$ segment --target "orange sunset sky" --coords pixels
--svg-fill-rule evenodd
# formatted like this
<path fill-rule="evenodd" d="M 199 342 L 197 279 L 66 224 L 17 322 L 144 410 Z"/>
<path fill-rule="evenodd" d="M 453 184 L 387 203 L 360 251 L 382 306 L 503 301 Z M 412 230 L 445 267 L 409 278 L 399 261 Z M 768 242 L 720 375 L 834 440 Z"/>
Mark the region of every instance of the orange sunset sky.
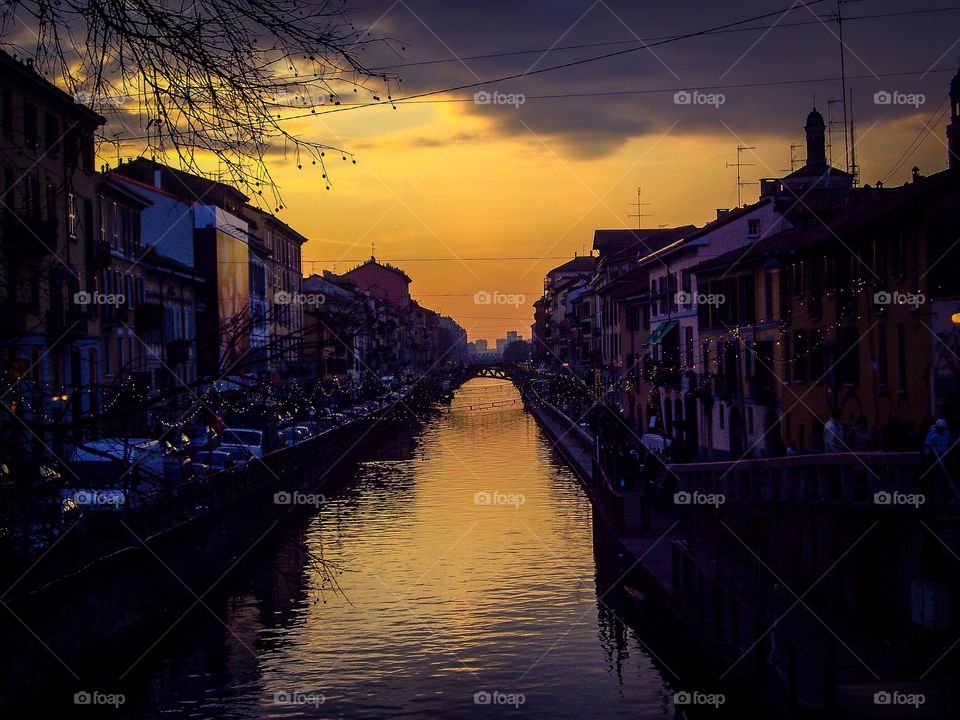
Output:
<path fill-rule="evenodd" d="M 473 338 L 495 339 L 514 329 L 528 338 L 534 300 L 539 296 L 545 272 L 577 253 L 590 252 L 594 229 L 636 227 L 636 186 L 642 186 L 646 227 L 704 222 L 737 203 L 736 145 L 755 146 L 742 154 L 744 181 L 789 173 L 792 144 L 802 143 L 804 118 L 815 103 L 827 118 L 839 118 L 839 75 L 840 45 L 826 5 L 814 4 L 749 24 L 754 30 L 685 40 L 579 66 L 481 86 L 486 89 L 527 95 L 520 107 L 474 104 L 474 88 L 441 93 L 424 100 L 355 108 L 316 107 L 315 114 L 288 121 L 294 133 L 354 152 L 357 163 L 330 160 L 332 189 L 327 191 L 318 165 L 298 170 L 295 159 L 274 155 L 269 168 L 279 183 L 285 205 L 279 216 L 311 240 L 304 248 L 304 273 L 346 270 L 370 256 L 402 266 L 412 279 L 411 294 L 425 305 L 453 316 Z M 394 99 L 601 55 L 611 41 L 646 44 L 641 38 L 683 33 L 775 10 L 763 2 L 741 2 L 707 6 L 682 0 L 653 10 L 628 3 L 497 3 L 458 6 L 436 2 L 363 3 L 357 10 L 357 24 L 376 35 L 403 40 L 405 48 L 364 58 L 372 67 L 384 63 L 402 76 L 403 86 L 392 88 Z M 844 23 L 848 89 L 854 90 L 856 152 L 863 182 L 903 183 L 915 163 L 926 173 L 946 167 L 944 128 L 949 119 L 938 114 L 958 55 L 957 13 L 896 15 L 905 9 L 894 1 L 878 0 L 857 7 L 863 18 Z M 723 106 L 694 108 L 673 103 L 676 88 L 712 88 L 725 94 Z M 922 104 L 878 106 L 873 93 L 884 90 L 924 93 Z M 521 306 L 474 304 L 473 293 L 482 291 L 525 295 Z M 842 128 L 835 124 L 833 165 L 844 167 Z M 743 203 L 757 199 L 756 183 L 742 187 Z M 485 54 L 533 50 L 538 52 L 486 59 Z M 106 142 L 102 149 L 107 163 L 116 151 Z M 918 135 L 924 140 L 897 164 Z M 383 90 L 374 79 L 368 95 Z M 802 165 L 803 148 L 793 151 Z"/>

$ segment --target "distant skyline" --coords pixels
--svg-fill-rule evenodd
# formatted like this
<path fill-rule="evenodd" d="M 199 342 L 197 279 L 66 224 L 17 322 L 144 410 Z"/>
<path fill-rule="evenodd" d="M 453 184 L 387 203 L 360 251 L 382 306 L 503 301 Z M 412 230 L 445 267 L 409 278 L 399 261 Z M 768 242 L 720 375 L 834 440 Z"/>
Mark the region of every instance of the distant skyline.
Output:
<path fill-rule="evenodd" d="M 369 66 L 389 65 L 404 81 L 386 90 L 375 80 L 353 97 L 364 103 L 388 93 L 398 98 L 514 74 L 535 73 L 511 81 L 442 93 L 393 107 L 321 107 L 290 123 L 298 133 L 353 151 L 357 163 L 330 161 L 331 191 L 326 191 L 317 165 L 298 170 L 294 159 L 275 156 L 272 166 L 287 205 L 280 217 L 311 239 L 304 249 L 304 273 L 347 270 L 371 255 L 402 267 L 412 277 L 411 295 L 463 324 L 470 339 L 503 337 L 507 329 L 528 328 L 545 272 L 577 253 L 589 253 L 595 228 L 635 227 L 637 185 L 643 188 L 645 226 L 703 224 L 719 209 L 737 205 L 736 145 L 755 147 L 742 153 L 744 183 L 789 172 L 791 145 L 802 142 L 804 118 L 815 104 L 828 119 L 842 120 L 840 72 L 840 53 L 833 2 L 812 2 L 780 15 L 770 14 L 790 7 L 750 1 L 712 5 L 682 1 L 648 9 L 623 2 L 489 3 L 470 8 L 437 2 L 357 3 L 356 25 L 403 44 L 404 50 L 368 48 L 362 58 Z M 903 184 L 915 164 L 926 174 L 945 168 L 944 116 L 937 116 L 960 51 L 959 13 L 930 2 L 907 9 L 901 3 L 880 0 L 843 6 L 845 56 L 861 182 Z M 722 32 L 663 43 L 662 37 L 694 32 L 761 15 L 768 16 Z M 724 96 L 722 102 L 675 102 L 674 93 L 685 88 Z M 523 296 L 523 303 L 480 305 L 473 300 L 477 292 Z M 633 48 L 640 50 L 538 75 L 537 70 Z M 845 166 L 842 126 L 834 125 L 833 165 Z M 498 103 L 476 104 L 475 91 L 499 92 Z M 931 120 L 932 133 L 897 165 Z M 756 184 L 741 187 L 743 203 L 757 199 Z M 103 161 L 114 160 L 114 147 L 103 144 Z M 875 102 L 875 93 L 891 93 L 894 102 Z"/>

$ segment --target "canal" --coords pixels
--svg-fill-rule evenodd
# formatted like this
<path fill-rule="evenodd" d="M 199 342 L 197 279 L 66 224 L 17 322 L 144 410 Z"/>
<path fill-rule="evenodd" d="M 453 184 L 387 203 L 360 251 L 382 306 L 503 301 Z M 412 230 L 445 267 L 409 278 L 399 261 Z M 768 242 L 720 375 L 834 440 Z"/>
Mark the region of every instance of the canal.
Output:
<path fill-rule="evenodd" d="M 631 615 L 622 590 L 613 583 L 620 573 L 614 551 L 610 568 L 598 562 L 597 539 L 590 502 L 522 404 L 512 384 L 498 380 L 477 378 L 468 382 L 415 432 L 384 431 L 374 457 L 351 468 L 316 508 L 293 517 L 255 547 L 207 601 L 171 630 L 124 679 L 131 687 L 119 715 L 132 718 L 283 717 L 418 718 L 533 717 L 556 718 L 674 718 L 674 688 L 681 686 L 672 669 L 655 659 L 638 632 L 619 619 Z"/>

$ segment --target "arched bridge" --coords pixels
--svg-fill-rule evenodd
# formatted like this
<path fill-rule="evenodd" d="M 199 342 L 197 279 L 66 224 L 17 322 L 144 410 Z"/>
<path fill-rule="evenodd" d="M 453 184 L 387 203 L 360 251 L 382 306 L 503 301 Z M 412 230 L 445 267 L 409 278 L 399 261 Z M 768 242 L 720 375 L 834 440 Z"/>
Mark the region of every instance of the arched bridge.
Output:
<path fill-rule="evenodd" d="M 511 367 L 504 365 L 497 361 L 481 361 L 473 361 L 468 367 L 476 377 L 484 377 L 507 380 L 513 380 L 513 376 L 511 371 Z"/>
<path fill-rule="evenodd" d="M 508 380 L 512 380 L 513 379 L 509 369 L 499 366 L 478 366 L 474 368 L 474 375 L 477 377 L 484 377 Z"/>

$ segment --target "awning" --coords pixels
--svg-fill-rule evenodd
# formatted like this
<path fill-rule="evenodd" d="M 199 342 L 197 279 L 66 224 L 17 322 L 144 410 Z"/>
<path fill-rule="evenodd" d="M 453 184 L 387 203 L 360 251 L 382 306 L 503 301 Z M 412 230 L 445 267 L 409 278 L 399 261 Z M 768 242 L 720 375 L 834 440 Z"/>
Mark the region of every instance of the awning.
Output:
<path fill-rule="evenodd" d="M 657 344 L 661 342 L 667 333 L 671 330 L 678 324 L 678 320 L 674 319 L 661 322 L 647 338 L 642 342 L 642 347 L 646 347 L 652 344 Z"/>

